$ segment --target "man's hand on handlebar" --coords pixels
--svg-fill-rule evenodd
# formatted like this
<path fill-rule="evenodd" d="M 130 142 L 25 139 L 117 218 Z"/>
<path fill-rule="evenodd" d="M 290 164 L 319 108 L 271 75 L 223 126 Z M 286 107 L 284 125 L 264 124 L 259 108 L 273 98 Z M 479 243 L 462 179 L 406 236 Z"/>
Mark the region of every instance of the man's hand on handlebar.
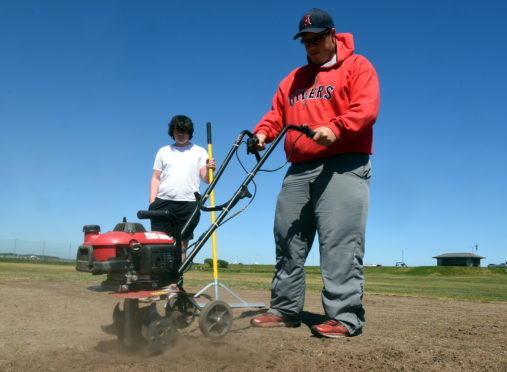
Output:
<path fill-rule="evenodd" d="M 314 130 L 315 134 L 312 139 L 318 144 L 324 146 L 328 146 L 332 144 L 337 141 L 337 138 L 333 131 L 327 127 L 319 127 Z"/>
<path fill-rule="evenodd" d="M 258 141 L 258 142 L 255 147 L 257 151 L 260 151 L 265 150 L 266 146 L 265 139 L 266 139 L 266 135 L 262 133 L 260 133 L 256 134 Z"/>

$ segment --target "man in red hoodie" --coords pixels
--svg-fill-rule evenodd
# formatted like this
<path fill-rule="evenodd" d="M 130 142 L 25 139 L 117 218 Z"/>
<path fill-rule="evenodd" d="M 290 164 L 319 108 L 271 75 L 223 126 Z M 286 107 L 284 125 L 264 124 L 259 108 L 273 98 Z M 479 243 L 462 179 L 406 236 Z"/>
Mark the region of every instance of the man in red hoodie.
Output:
<path fill-rule="evenodd" d="M 307 12 L 299 21 L 299 31 L 293 39 L 299 38 L 306 49 L 308 64 L 292 71 L 280 84 L 272 103 L 272 108 L 255 127 L 254 132 L 259 140 L 258 149 L 262 150 L 287 125 L 307 125 L 317 133 L 310 139 L 295 131 L 288 131 L 285 140 L 285 151 L 291 164 L 284 179 L 277 203 L 275 217 L 276 268 L 272 284 L 270 310 L 250 320 L 252 325 L 257 327 L 300 326 L 300 314 L 304 308 L 305 280 L 304 265 L 316 234 L 318 233 L 323 283 L 322 300 L 327 320 L 312 327 L 312 334 L 321 337 L 345 337 L 360 335 L 365 322 L 362 302 L 364 281 L 363 264 L 365 232 L 368 207 L 370 172 L 369 157 L 372 153 L 373 125 L 377 117 L 379 104 L 379 90 L 377 74 L 371 63 L 362 56 L 355 54 L 352 34 L 336 34 L 332 17 L 325 11 L 314 8 Z"/>

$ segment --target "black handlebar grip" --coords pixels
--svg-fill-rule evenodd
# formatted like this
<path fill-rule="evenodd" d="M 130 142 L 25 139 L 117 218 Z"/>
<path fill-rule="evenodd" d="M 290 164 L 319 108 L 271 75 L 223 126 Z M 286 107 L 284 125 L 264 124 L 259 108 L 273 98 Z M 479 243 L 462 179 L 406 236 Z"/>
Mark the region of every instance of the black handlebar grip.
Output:
<path fill-rule="evenodd" d="M 247 154 L 254 154 L 257 161 L 259 162 L 261 158 L 258 151 L 257 151 L 256 147 L 259 143 L 259 141 L 258 137 L 254 134 L 252 137 L 248 138 L 246 142 L 247 146 Z"/>
<path fill-rule="evenodd" d="M 301 132 L 307 136 L 307 137 L 312 138 L 316 133 L 315 131 L 311 129 L 306 125 L 301 125 L 300 128 L 301 128 Z"/>
<path fill-rule="evenodd" d="M 247 154 L 251 154 L 250 153 L 254 154 L 256 151 L 256 145 L 258 145 L 259 141 L 258 137 L 255 135 L 251 136 L 253 137 L 248 138 L 246 142 L 247 144 Z"/>
<path fill-rule="evenodd" d="M 161 219 L 166 220 L 170 217 L 170 212 L 166 210 L 152 210 L 154 211 L 146 210 L 142 210 L 138 211 L 137 216 L 140 219 Z"/>

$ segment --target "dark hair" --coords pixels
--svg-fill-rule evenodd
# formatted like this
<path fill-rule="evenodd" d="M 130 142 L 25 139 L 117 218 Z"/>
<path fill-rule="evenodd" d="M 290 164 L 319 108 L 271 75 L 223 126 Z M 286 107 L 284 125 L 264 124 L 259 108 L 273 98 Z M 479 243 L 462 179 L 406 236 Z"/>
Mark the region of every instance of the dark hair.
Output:
<path fill-rule="evenodd" d="M 193 123 L 191 119 L 186 116 L 182 115 L 175 115 L 171 120 L 168 125 L 168 135 L 174 139 L 174 130 L 181 132 L 185 132 L 189 134 L 189 139 L 192 139 L 194 130 Z"/>

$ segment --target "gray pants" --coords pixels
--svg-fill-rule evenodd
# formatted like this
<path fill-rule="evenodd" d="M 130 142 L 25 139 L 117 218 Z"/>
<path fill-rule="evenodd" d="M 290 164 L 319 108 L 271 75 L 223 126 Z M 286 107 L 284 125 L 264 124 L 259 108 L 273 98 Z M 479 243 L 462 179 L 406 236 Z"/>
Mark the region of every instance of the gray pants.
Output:
<path fill-rule="evenodd" d="M 340 321 L 347 327 L 351 335 L 360 334 L 365 321 L 362 303 L 364 277 L 362 268 L 364 252 L 365 230 L 369 196 L 370 164 L 368 154 L 349 153 L 308 162 L 292 164 L 286 175 L 277 201 L 274 232 L 276 247 L 276 267 L 272 285 L 270 313 L 297 319 L 304 308 L 305 288 L 305 278 L 304 265 L 313 243 L 316 232 L 318 233 L 320 252 L 320 265 L 323 279 L 322 302 L 327 317 Z"/>

